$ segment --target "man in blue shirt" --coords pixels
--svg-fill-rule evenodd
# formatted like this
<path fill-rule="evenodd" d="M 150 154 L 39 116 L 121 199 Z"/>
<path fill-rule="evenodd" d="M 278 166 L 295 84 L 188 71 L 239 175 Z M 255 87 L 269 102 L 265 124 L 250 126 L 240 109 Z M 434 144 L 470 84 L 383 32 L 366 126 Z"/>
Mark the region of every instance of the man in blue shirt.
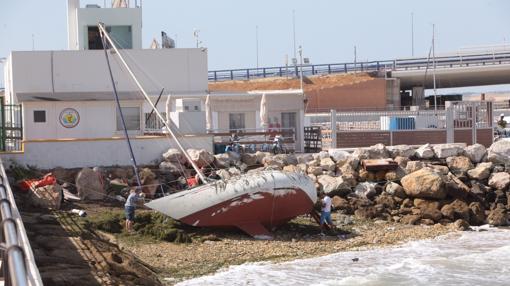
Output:
<path fill-rule="evenodd" d="M 126 201 L 125 206 L 126 223 L 125 224 L 126 229 L 129 233 L 130 232 L 134 231 L 132 229 L 135 217 L 135 212 L 136 206 L 139 202 L 143 202 L 144 198 L 144 194 L 141 192 L 137 192 L 135 188 L 134 188 L 130 190 L 130 193 Z"/>

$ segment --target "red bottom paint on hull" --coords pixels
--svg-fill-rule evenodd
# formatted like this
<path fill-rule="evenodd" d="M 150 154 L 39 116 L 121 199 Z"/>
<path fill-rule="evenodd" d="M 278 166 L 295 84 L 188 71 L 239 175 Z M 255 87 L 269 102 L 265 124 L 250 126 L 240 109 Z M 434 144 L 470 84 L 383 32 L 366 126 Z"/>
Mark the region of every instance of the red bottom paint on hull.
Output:
<path fill-rule="evenodd" d="M 313 203 L 307 194 L 303 191 L 299 189 L 294 190 L 289 190 L 287 194 L 274 196 L 268 192 L 259 192 L 252 194 L 246 194 L 196 212 L 188 216 L 182 218 L 181 221 L 189 225 L 207 227 L 225 227 L 234 226 L 239 228 L 253 236 L 271 236 L 268 230 L 285 223 L 299 215 L 310 213 L 313 207 Z"/>

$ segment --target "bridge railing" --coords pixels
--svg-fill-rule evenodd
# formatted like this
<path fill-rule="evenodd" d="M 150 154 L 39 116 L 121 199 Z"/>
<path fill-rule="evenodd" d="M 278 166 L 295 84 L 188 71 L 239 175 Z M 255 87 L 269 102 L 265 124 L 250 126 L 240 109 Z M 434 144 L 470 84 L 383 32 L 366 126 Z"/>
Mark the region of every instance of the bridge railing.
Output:
<path fill-rule="evenodd" d="M 36 265 L 32 250 L 19 212 L 9 183 L 4 168 L 3 163 L 0 159 L 0 214 L 1 218 L 0 227 L 0 249 L 2 268 L 3 270 L 1 275 L 4 280 L 4 285 L 11 286 L 11 285 L 22 286 L 43 286 L 39 271 Z"/>
<path fill-rule="evenodd" d="M 325 74 L 357 72 L 391 71 L 414 70 L 432 68 L 432 58 L 423 57 L 416 58 L 389 60 L 360 62 L 354 63 L 354 62 L 313 65 L 307 64 L 302 66 L 303 75 L 306 76 Z M 299 77 L 301 66 L 283 66 L 241 69 L 219 70 L 209 71 L 208 76 L 209 81 L 242 80 L 248 80 L 257 78 L 280 77 Z M 510 50 L 506 50 L 475 54 L 469 54 L 463 53 L 439 56 L 435 56 L 436 67 L 443 68 L 450 68 L 464 66 L 497 64 L 510 63 Z"/>

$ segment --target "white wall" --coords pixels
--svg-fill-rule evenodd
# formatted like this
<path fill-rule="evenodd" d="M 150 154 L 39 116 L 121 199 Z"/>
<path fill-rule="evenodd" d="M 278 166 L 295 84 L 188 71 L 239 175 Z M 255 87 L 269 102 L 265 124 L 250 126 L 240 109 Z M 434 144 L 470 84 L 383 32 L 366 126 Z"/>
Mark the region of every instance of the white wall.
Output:
<path fill-rule="evenodd" d="M 69 168 L 75 168 L 101 166 L 111 166 L 115 165 L 126 166 L 131 164 L 129 153 L 126 141 L 122 139 L 116 140 L 115 139 L 95 141 L 96 140 L 73 141 L 47 142 L 27 142 L 24 146 L 24 153 L 15 154 L 13 153 L 5 153 L 0 155 L 4 163 L 8 165 L 10 159 L 21 165 L 29 165 L 44 169 L 50 169 L 58 167 Z M 176 148 L 175 142 L 165 137 L 156 137 L 154 138 L 133 138 L 131 141 L 136 160 L 138 165 L 152 164 L 157 161 L 161 161 L 163 153 L 170 148 Z M 201 137 L 186 137 L 179 140 L 185 148 L 205 149 L 212 153 L 212 137 L 206 136 Z"/>
<path fill-rule="evenodd" d="M 79 51 L 34 51 L 12 52 L 10 56 L 12 77 L 12 84 L 11 88 L 18 101 L 35 100 L 33 96 L 42 96 L 67 100 L 83 100 L 87 99 L 108 100 L 112 99 L 112 86 L 103 50 L 81 50 Z M 121 52 L 146 91 L 150 94 L 158 96 L 163 87 L 166 94 L 192 94 L 197 93 L 204 94 L 208 88 L 207 71 L 207 52 L 200 49 L 161 49 L 157 50 L 125 50 Z M 140 92 L 118 60 L 110 60 L 119 96 L 125 99 L 141 98 Z"/>
<path fill-rule="evenodd" d="M 122 131 L 116 131 L 116 119 L 117 109 L 114 101 L 79 101 L 67 102 L 42 101 L 38 102 L 23 102 L 23 114 L 24 140 L 54 139 L 69 138 L 109 138 L 114 136 L 123 135 Z M 79 112 L 80 120 L 78 125 L 73 128 L 66 128 L 60 124 L 60 113 L 66 108 L 72 108 Z M 35 123 L 33 116 L 34 110 L 46 110 L 46 123 Z M 142 101 L 122 101 L 121 106 L 142 106 Z M 138 132 L 130 132 L 133 134 L 141 134 L 141 130 Z M 142 128 L 144 117 L 141 117 L 141 122 Z"/>

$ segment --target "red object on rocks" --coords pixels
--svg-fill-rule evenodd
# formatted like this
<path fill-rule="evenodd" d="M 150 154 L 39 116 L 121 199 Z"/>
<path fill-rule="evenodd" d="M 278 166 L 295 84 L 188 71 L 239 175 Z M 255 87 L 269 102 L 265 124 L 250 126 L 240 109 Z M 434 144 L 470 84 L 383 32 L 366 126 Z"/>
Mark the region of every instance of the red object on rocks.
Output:
<path fill-rule="evenodd" d="M 21 181 L 18 185 L 21 190 L 26 192 L 27 191 L 32 188 L 37 188 L 42 187 L 48 185 L 53 185 L 57 182 L 56 177 L 51 173 L 47 173 L 42 179 L 38 180 L 34 179 Z"/>

